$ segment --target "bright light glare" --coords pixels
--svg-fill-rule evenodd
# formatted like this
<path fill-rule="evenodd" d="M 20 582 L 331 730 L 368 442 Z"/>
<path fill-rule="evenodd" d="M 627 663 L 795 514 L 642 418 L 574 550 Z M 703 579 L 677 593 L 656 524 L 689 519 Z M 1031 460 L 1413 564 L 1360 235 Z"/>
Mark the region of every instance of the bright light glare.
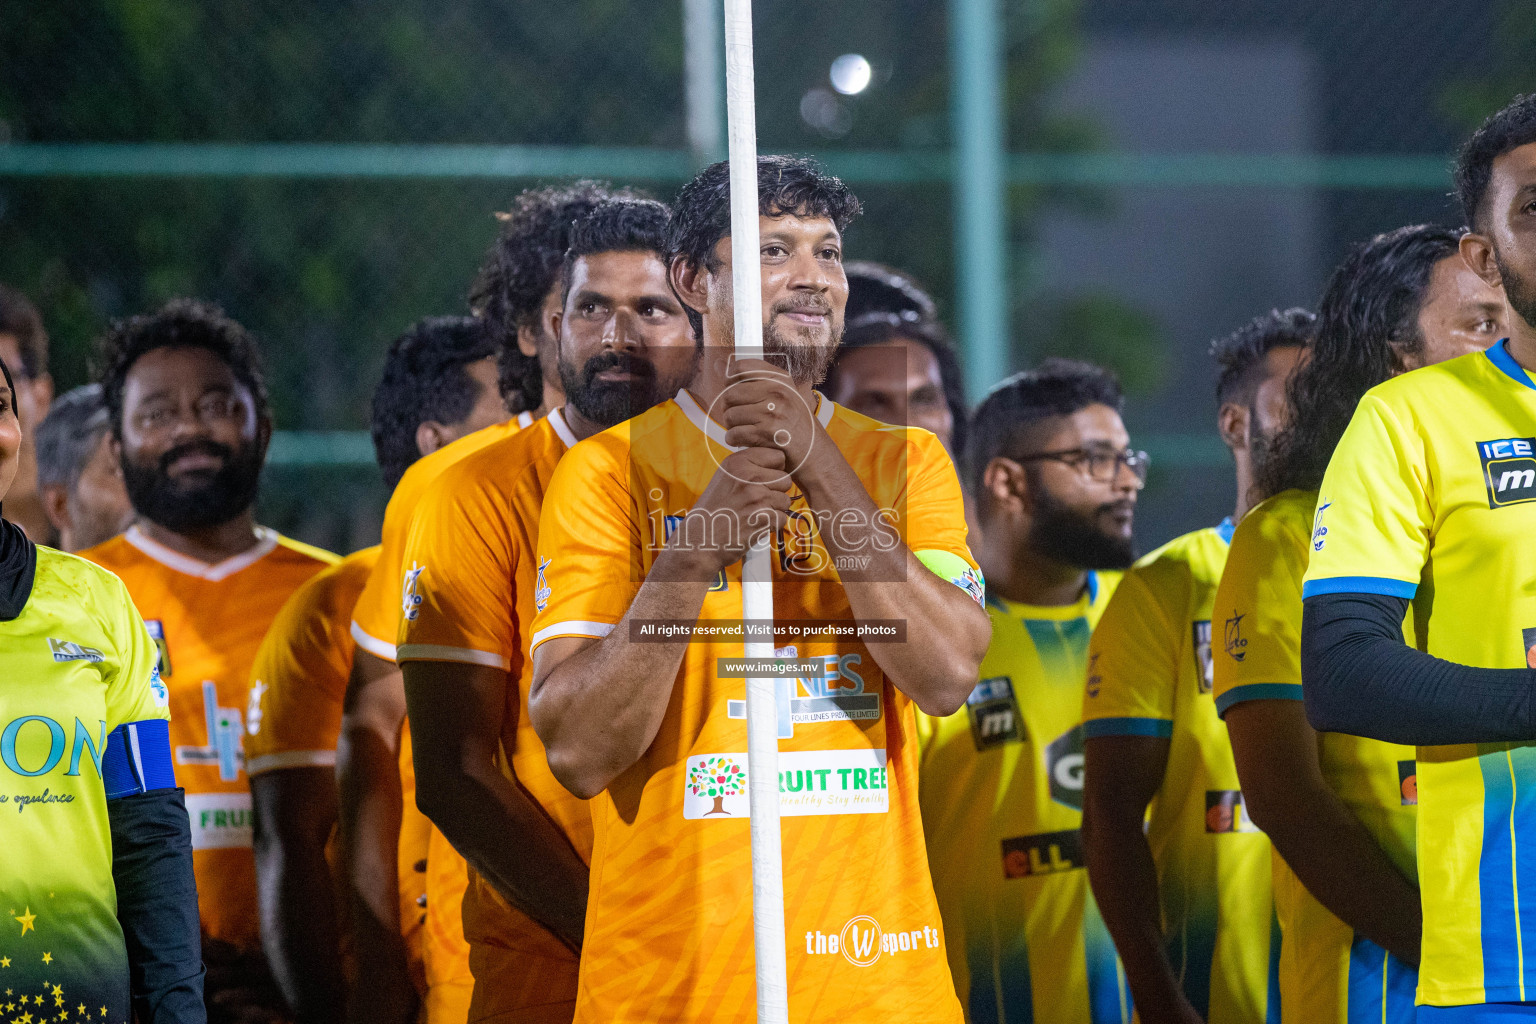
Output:
<path fill-rule="evenodd" d="M 869 62 L 864 56 L 857 54 L 846 54 L 834 59 L 830 69 L 830 80 L 835 90 L 844 95 L 855 95 L 865 90 L 872 81 L 872 68 Z"/>

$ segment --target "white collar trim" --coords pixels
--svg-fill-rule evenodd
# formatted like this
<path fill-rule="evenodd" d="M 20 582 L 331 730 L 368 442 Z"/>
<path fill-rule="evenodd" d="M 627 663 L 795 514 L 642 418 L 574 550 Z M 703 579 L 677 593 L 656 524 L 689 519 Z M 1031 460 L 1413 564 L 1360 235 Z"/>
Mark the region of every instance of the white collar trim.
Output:
<path fill-rule="evenodd" d="M 558 407 L 550 411 L 546 417 L 557 435 L 568 450 L 579 442 L 563 416 L 563 407 Z"/>
<path fill-rule="evenodd" d="M 150 538 L 136 523 L 125 534 L 126 541 L 148 557 L 178 572 L 213 582 L 221 581 L 250 566 L 272 552 L 278 546 L 279 536 L 276 531 L 266 527 L 255 527 L 258 543 L 249 550 L 216 564 L 210 564 L 182 554 Z"/>
<path fill-rule="evenodd" d="M 523 411 L 517 415 L 516 420 L 519 427 L 525 429 L 533 425 L 535 420 L 530 411 Z"/>
<path fill-rule="evenodd" d="M 742 449 L 727 444 L 725 440 L 725 428 L 709 417 L 686 388 L 679 391 L 674 399 L 689 420 L 711 440 L 734 453 Z M 835 403 L 828 399 L 819 391 L 814 391 L 816 406 L 814 415 L 824 428 L 829 424 L 835 410 Z"/>

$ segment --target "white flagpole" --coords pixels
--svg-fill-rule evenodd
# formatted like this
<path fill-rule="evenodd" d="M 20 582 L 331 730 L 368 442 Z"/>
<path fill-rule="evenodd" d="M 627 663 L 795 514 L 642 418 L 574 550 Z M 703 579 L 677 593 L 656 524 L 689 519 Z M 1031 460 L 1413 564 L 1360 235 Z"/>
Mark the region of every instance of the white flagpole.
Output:
<path fill-rule="evenodd" d="M 788 1024 L 787 975 L 778 776 L 778 736 L 776 679 L 748 678 L 746 684 L 754 941 L 758 1024 Z M 724 0 L 728 142 L 730 178 L 735 350 L 738 356 L 762 357 L 761 280 L 751 0 Z M 756 623 L 771 622 L 773 615 L 770 538 L 766 536 L 746 553 L 742 569 L 743 618 Z M 748 639 L 743 648 L 746 659 L 774 657 L 772 635 L 764 640 Z"/>

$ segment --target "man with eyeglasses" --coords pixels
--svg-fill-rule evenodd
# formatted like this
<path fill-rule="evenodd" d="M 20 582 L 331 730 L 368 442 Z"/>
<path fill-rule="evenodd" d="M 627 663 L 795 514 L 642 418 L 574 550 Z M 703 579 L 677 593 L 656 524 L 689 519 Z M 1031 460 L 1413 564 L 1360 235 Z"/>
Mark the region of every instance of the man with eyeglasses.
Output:
<path fill-rule="evenodd" d="M 137 519 L 128 531 L 81 554 L 121 577 L 160 650 L 159 673 L 168 690 L 171 720 L 169 737 L 178 781 L 186 790 L 207 979 L 204 988 L 210 1022 L 281 1019 L 288 1013 L 261 951 L 252 841 L 253 813 L 242 743 L 252 660 L 273 619 L 294 590 L 338 559 L 255 524 L 253 507 L 273 425 L 256 342 L 244 328 L 210 305 L 183 299 L 111 325 L 101 349 L 102 389 L 126 488 Z"/>
<path fill-rule="evenodd" d="M 966 707 L 947 718 L 918 717 L 922 746 L 919 802 L 957 992 L 971 1022 L 1032 1020 L 1049 1024 L 1103 1024 L 1130 1021 L 1131 999 L 1111 940 L 1090 893 L 1079 834 L 1083 792 L 1083 700 L 1090 634 L 1134 555 L 1131 518 L 1149 465 L 1145 453 L 1132 450 L 1121 418 L 1122 392 L 1112 373 L 1085 363 L 1054 358 L 995 387 L 973 415 L 962 465 L 982 529 L 972 545 L 986 578 L 993 638 Z"/>

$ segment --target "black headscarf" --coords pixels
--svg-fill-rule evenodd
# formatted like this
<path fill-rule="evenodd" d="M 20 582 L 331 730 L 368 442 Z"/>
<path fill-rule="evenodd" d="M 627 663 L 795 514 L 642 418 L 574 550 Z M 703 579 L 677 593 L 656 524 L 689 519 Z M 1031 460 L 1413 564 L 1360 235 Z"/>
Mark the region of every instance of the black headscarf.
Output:
<path fill-rule="evenodd" d="M 18 617 L 24 609 L 33 587 L 36 565 L 36 547 L 18 526 L 0 516 L 0 621 L 9 621 Z M 4 361 L 0 358 L 0 372 L 11 392 L 13 411 L 16 398 L 16 392 L 12 376 Z"/>

